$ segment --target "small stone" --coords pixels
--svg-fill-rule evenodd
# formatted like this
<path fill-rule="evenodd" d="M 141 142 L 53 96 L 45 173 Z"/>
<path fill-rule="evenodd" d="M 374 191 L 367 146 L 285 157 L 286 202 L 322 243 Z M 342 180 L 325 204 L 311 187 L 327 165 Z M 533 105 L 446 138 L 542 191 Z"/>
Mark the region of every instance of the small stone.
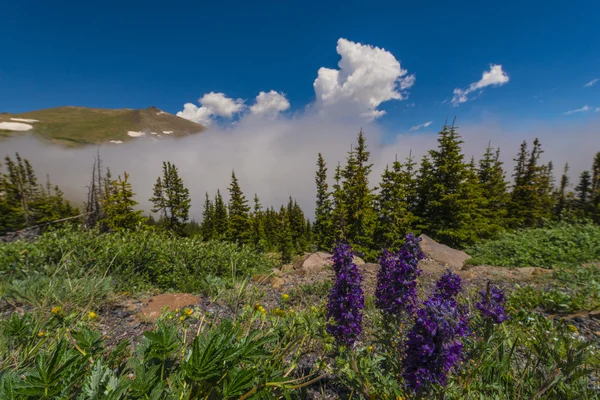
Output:
<path fill-rule="evenodd" d="M 277 290 L 281 290 L 285 284 L 285 280 L 283 278 L 275 276 L 271 277 L 269 282 L 273 288 Z"/>
<path fill-rule="evenodd" d="M 596 310 L 589 313 L 589 316 L 591 319 L 600 320 L 600 310 Z"/>
<path fill-rule="evenodd" d="M 293 271 L 294 269 L 294 268 L 293 264 L 286 264 L 281 267 L 281 271 L 284 273 L 289 273 Z"/>

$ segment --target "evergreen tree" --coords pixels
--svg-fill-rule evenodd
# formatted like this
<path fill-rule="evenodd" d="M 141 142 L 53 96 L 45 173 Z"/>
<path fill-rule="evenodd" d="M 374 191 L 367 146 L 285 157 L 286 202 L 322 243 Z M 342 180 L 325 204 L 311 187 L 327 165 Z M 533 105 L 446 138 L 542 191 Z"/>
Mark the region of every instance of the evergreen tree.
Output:
<path fill-rule="evenodd" d="M 158 178 L 154 188 L 154 195 L 149 199 L 154 205 L 151 212 L 160 213 L 161 217 L 161 222 L 165 229 L 183 235 L 185 226 L 189 216 L 190 200 L 189 191 L 184 185 L 183 180 L 179 177 L 177 167 L 169 162 L 163 162 L 163 176 Z"/>
<path fill-rule="evenodd" d="M 342 171 L 338 162 L 334 178 L 336 183 L 332 186 L 334 190 L 332 195 L 333 199 L 332 222 L 333 234 L 334 241 L 346 241 L 347 233 L 347 216 L 348 210 L 345 199 L 345 194 L 341 183 Z"/>
<path fill-rule="evenodd" d="M 282 263 L 290 263 L 295 253 L 296 253 L 295 248 L 293 241 L 291 227 L 290 228 L 289 218 L 286 211 L 286 208 L 282 205 L 279 212 L 278 217 L 277 246 L 277 251 L 281 252 L 281 257 Z"/>
<path fill-rule="evenodd" d="M 346 192 L 346 199 L 348 206 L 348 235 L 349 243 L 355 251 L 371 258 L 371 252 L 374 248 L 373 238 L 376 224 L 376 216 L 374 208 L 374 195 L 372 189 L 369 185 L 369 175 L 372 169 L 373 164 L 369 163 L 370 152 L 367 151 L 366 138 L 362 130 L 358 134 L 358 144 L 351 161 L 354 165 L 353 172 L 349 178 L 349 186 Z"/>
<path fill-rule="evenodd" d="M 426 232 L 430 230 L 429 221 L 430 209 L 429 205 L 433 197 L 433 185 L 434 181 L 433 168 L 431 161 L 426 154 L 422 158 L 417 180 L 416 191 L 415 214 L 417 218 L 417 230 Z"/>
<path fill-rule="evenodd" d="M 411 155 L 407 160 L 407 167 L 403 167 L 401 163 L 396 159 L 392 165 L 392 170 L 387 165 L 383 173 L 379 189 L 375 202 L 375 207 L 378 219 L 375 234 L 376 243 L 381 247 L 389 249 L 398 249 L 404 242 L 405 235 L 409 232 L 414 231 L 415 218 L 411 201 L 414 201 L 415 181 L 411 170 L 414 166 Z"/>
<path fill-rule="evenodd" d="M 257 250 L 261 251 L 265 251 L 267 246 L 266 242 L 265 227 L 265 218 L 260 201 L 257 194 L 255 194 L 254 199 L 254 208 L 251 221 L 252 225 L 252 233 L 251 242 Z"/>
<path fill-rule="evenodd" d="M 576 201 L 576 206 L 580 215 L 583 216 L 588 216 L 590 212 L 591 197 L 592 189 L 592 177 L 589 171 L 586 170 L 581 173 L 579 183 L 575 189 Z"/>
<path fill-rule="evenodd" d="M 208 194 L 206 191 L 204 204 L 203 217 L 201 226 L 201 230 L 202 236 L 204 241 L 212 240 L 216 238 L 215 219 L 215 207 Z"/>
<path fill-rule="evenodd" d="M 527 144 L 525 140 L 522 144 L 519 153 L 515 161 L 516 163 L 514 176 L 514 183 L 511 194 L 511 199 L 509 205 L 509 214 L 511 218 L 511 227 L 516 228 L 537 227 L 542 225 L 543 221 L 552 215 L 553 207 L 552 197 L 553 187 L 552 169 L 550 165 L 540 165 L 539 160 L 542 153 L 541 144 L 537 138 L 533 141 L 533 147 L 530 153 L 527 149 Z"/>
<path fill-rule="evenodd" d="M 232 171 L 232 180 L 229 189 L 230 194 L 229 207 L 229 235 L 228 239 L 234 243 L 243 244 L 249 243 L 251 238 L 249 214 L 250 208 L 247 203 L 248 203 L 240 187 L 234 171 Z"/>
<path fill-rule="evenodd" d="M 438 136 L 438 149 L 429 151 L 429 156 L 431 160 L 431 170 L 427 171 L 428 160 L 424 159 L 422 166 L 422 185 L 426 185 L 423 195 L 426 203 L 421 205 L 424 209 L 426 232 L 436 239 L 450 246 L 459 247 L 473 243 L 482 229 L 483 220 L 479 209 L 482 204 L 482 199 L 474 164 L 467 165 L 463 162 L 464 157 L 461 151 L 461 146 L 463 142 L 453 126 L 444 125 Z"/>
<path fill-rule="evenodd" d="M 482 200 L 481 210 L 480 211 L 485 221 L 485 226 L 482 227 L 484 231 L 481 238 L 493 237 L 499 232 L 507 227 L 507 216 L 508 214 L 507 205 L 509 198 L 507 190 L 507 184 L 502 164 L 499 158 L 500 152 L 499 148 L 494 152 L 489 144 L 482 158 L 479 162 L 477 176 L 481 190 Z"/>
<path fill-rule="evenodd" d="M 319 153 L 318 156 L 316 178 L 317 195 L 315 212 L 314 233 L 314 240 L 317 248 L 325 250 L 330 250 L 333 244 L 332 225 L 332 206 L 327 181 L 327 168 L 321 153 Z"/>
<path fill-rule="evenodd" d="M 290 197 L 288 202 L 287 215 L 293 242 L 297 253 L 301 253 L 307 248 L 306 235 L 306 221 L 304 214 L 302 210 L 295 200 Z"/>
<path fill-rule="evenodd" d="M 215 238 L 222 240 L 228 238 L 229 234 L 229 219 L 226 205 L 219 190 L 217 190 L 214 203 L 214 224 Z"/>
<path fill-rule="evenodd" d="M 595 156 L 592 167 L 592 181 L 590 205 L 592 217 L 597 223 L 600 223 L 600 151 Z"/>
<path fill-rule="evenodd" d="M 278 249 L 279 231 L 279 218 L 277 213 L 272 206 L 265 211 L 264 225 L 265 227 L 266 249 L 275 251 Z"/>
<path fill-rule="evenodd" d="M 568 191 L 569 182 L 568 173 L 569 167 L 567 162 L 564 167 L 559 186 L 554 196 L 555 198 L 555 210 L 554 214 L 557 219 L 562 219 L 565 214 L 568 214 L 569 210 L 569 195 Z"/>
<path fill-rule="evenodd" d="M 135 195 L 132 189 L 132 185 L 128 180 L 129 175 L 124 171 L 124 177 L 118 176 L 118 180 L 113 180 L 110 184 L 111 188 L 109 197 L 105 199 L 103 206 L 105 216 L 104 221 L 110 229 L 114 231 L 129 230 L 133 230 L 142 224 L 144 220 L 142 214 L 142 210 L 134 210 L 139 203 L 133 199 Z"/>

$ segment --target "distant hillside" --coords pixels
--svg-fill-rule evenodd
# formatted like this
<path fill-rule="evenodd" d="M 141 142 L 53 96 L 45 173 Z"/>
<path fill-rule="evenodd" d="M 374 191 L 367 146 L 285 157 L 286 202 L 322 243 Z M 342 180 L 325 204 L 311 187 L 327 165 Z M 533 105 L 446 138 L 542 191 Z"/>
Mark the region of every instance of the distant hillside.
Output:
<path fill-rule="evenodd" d="M 163 111 L 155 107 L 151 107 L 144 109 L 104 109 L 66 106 L 16 114 L 0 113 L 0 137 L 8 137 L 30 132 L 45 139 L 68 146 L 78 146 L 87 144 L 120 143 L 142 136 L 172 136 L 179 137 L 204 131 L 204 126 Z"/>

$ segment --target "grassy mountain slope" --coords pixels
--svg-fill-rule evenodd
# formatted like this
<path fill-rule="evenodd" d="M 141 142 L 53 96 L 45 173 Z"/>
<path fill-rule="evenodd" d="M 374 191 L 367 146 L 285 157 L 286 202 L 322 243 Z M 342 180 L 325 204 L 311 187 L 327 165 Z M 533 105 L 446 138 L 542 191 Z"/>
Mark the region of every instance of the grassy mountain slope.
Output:
<path fill-rule="evenodd" d="M 0 113 L 0 122 L 20 122 L 11 119 L 28 119 L 40 121 L 28 123 L 34 127 L 29 131 L 40 137 L 62 145 L 72 146 L 106 143 L 112 141 L 120 141 L 135 140 L 135 137 L 128 136 L 128 132 L 142 132 L 146 135 L 153 133 L 157 136 L 169 135 L 179 137 L 203 131 L 205 127 L 199 124 L 162 111 L 154 107 L 143 109 L 104 109 L 66 106 L 16 114 Z M 14 136 L 25 132 L 4 130 L 0 129 L 0 137 Z"/>

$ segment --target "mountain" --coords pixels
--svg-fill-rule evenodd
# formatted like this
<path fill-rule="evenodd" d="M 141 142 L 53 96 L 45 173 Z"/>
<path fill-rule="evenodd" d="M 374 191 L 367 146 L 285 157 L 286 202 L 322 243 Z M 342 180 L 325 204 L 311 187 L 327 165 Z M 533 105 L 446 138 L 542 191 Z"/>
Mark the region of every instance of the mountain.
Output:
<path fill-rule="evenodd" d="M 155 107 L 151 107 L 144 109 L 106 109 L 66 106 L 16 114 L 0 113 L 0 138 L 13 136 L 29 132 L 33 133 L 37 136 L 52 142 L 72 147 L 89 144 L 118 143 L 133 140 L 137 137 L 154 135 L 158 137 L 167 136 L 179 137 L 201 132 L 205 130 L 204 126 L 163 111 Z"/>

